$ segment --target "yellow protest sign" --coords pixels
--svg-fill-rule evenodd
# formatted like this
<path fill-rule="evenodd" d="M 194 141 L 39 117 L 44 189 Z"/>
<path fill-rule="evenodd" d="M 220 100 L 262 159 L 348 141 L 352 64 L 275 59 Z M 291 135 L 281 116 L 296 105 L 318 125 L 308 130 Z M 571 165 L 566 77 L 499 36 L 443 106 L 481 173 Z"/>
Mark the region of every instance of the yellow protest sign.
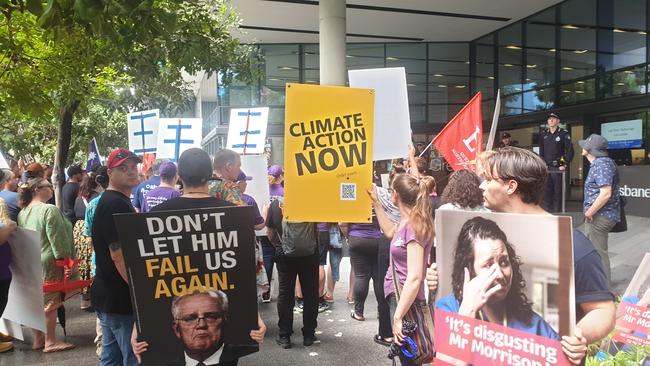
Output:
<path fill-rule="evenodd" d="M 366 191 L 372 186 L 373 151 L 374 91 L 370 89 L 296 84 L 286 84 L 285 140 L 284 152 L 285 178 L 284 217 L 290 222 L 371 222 L 371 201 Z"/>

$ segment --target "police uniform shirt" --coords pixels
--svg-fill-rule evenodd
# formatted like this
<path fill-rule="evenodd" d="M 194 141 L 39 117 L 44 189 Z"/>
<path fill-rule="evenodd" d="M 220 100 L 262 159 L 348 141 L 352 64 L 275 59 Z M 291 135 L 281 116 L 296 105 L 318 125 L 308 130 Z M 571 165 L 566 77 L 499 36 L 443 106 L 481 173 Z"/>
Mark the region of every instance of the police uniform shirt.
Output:
<path fill-rule="evenodd" d="M 563 165 L 568 165 L 573 158 L 574 153 L 570 135 L 567 131 L 558 127 L 554 133 L 551 133 L 549 129 L 546 129 L 540 136 L 540 155 L 549 166 L 556 167 Z M 560 158 L 564 156 L 564 164 L 560 164 Z"/>

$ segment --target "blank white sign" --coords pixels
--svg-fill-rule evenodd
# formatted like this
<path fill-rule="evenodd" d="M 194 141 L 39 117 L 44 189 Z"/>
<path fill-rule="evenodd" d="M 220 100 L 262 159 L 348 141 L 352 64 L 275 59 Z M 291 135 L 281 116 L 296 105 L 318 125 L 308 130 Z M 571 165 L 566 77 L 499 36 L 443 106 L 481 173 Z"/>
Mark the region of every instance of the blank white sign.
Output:
<path fill-rule="evenodd" d="M 358 70 L 348 70 L 350 87 L 359 88 L 369 88 L 375 90 L 374 130 L 373 161 L 401 158 L 408 156 L 408 146 L 411 142 L 410 118 L 405 70 L 402 66 L 398 68 L 385 68 Z"/>

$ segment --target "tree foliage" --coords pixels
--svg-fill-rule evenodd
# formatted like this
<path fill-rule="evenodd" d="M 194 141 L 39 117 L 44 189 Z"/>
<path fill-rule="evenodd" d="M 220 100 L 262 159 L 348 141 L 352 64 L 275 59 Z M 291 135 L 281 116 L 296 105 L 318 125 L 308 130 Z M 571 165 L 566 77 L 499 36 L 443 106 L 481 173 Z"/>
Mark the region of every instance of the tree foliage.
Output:
<path fill-rule="evenodd" d="M 159 107 L 162 115 L 178 115 L 192 105 L 193 95 L 183 77 L 183 72 L 193 74 L 203 70 L 208 73 L 219 72 L 227 83 L 235 74 L 238 80 L 253 80 L 256 71 L 251 62 L 251 48 L 240 44 L 229 32 L 239 24 L 239 19 L 225 0 L 47 0 L 0 0 L 0 127 L 0 143 L 6 149 L 11 149 L 18 155 L 30 154 L 43 159 L 51 158 L 54 149 L 59 170 L 67 164 L 69 151 L 85 151 L 85 145 L 94 135 L 102 147 L 124 145 L 126 137 L 126 111 Z"/>

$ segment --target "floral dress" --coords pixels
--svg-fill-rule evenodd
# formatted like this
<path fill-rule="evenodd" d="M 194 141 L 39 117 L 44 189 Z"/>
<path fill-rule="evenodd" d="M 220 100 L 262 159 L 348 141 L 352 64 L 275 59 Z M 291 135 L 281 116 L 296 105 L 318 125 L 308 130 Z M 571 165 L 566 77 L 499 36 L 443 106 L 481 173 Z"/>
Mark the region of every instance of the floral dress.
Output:
<path fill-rule="evenodd" d="M 43 270 L 43 277 L 44 281 L 62 281 L 64 274 L 63 268 L 55 265 L 57 259 L 76 258 L 72 235 L 72 225 L 63 215 L 61 211 L 55 206 L 47 203 L 41 203 L 23 208 L 18 215 L 18 225 L 23 228 L 38 232 L 41 236 L 41 262 Z M 45 310 L 48 311 L 56 309 L 62 305 L 62 300 L 78 292 L 67 293 L 62 296 L 59 292 L 44 293 L 44 300 Z M 75 274 L 72 279 L 78 279 L 78 274 Z"/>

